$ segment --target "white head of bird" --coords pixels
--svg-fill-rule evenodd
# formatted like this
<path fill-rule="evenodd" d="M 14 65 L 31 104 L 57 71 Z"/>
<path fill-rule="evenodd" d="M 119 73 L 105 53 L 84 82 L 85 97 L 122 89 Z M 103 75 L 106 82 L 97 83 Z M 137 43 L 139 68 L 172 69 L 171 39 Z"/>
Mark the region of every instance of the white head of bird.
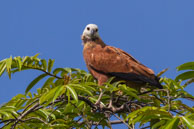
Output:
<path fill-rule="evenodd" d="M 88 24 L 85 28 L 83 32 L 82 36 L 84 36 L 88 39 L 92 39 L 99 38 L 98 27 L 96 24 Z"/>

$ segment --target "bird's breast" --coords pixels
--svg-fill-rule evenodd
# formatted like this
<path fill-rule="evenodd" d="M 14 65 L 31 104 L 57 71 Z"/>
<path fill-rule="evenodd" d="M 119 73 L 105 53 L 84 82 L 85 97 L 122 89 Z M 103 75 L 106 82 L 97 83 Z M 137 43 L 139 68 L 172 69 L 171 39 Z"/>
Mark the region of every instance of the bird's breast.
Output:
<path fill-rule="evenodd" d="M 86 64 L 88 60 L 92 61 L 93 60 L 95 55 L 94 54 L 96 50 L 95 51 L 96 45 L 95 44 L 87 43 L 84 45 L 83 53 L 84 59 L 86 62 Z"/>

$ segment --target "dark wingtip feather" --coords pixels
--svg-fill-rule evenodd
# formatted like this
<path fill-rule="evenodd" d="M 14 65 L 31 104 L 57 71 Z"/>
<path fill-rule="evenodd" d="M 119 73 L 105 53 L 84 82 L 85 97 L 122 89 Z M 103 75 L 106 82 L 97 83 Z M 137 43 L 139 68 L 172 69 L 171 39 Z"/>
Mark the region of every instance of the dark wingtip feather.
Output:
<path fill-rule="evenodd" d="M 109 73 L 110 76 L 115 76 L 125 80 L 133 81 L 138 83 L 139 82 L 147 83 L 152 86 L 154 86 L 160 89 L 163 89 L 163 87 L 160 83 L 159 81 L 160 77 L 159 79 L 156 75 L 155 78 L 156 79 L 152 79 L 145 76 L 139 75 L 132 73 L 121 73 L 117 72 L 117 73 L 115 72 Z"/>
<path fill-rule="evenodd" d="M 155 80 L 157 83 L 158 84 L 154 85 L 160 89 L 163 89 L 163 87 L 160 83 L 159 80 L 161 79 L 159 77 L 155 76 Z"/>
<path fill-rule="evenodd" d="M 163 89 L 163 86 L 159 83 L 157 86 L 159 89 Z"/>

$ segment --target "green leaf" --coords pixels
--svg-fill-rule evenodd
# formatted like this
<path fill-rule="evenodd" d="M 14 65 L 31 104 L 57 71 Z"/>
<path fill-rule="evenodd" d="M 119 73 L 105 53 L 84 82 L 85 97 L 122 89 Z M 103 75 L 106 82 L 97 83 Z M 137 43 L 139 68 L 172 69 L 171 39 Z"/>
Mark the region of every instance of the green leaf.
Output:
<path fill-rule="evenodd" d="M 51 72 L 54 62 L 54 60 L 49 59 L 48 64 L 48 72 Z"/>
<path fill-rule="evenodd" d="M 0 109 L 0 114 L 3 115 L 5 115 L 8 119 L 10 116 L 8 112 L 5 112 Z"/>
<path fill-rule="evenodd" d="M 185 63 L 177 67 L 177 69 L 178 71 L 183 70 L 194 70 L 194 62 L 189 62 Z"/>
<path fill-rule="evenodd" d="M 26 96 L 22 94 L 18 94 L 11 99 L 17 99 L 26 98 Z"/>
<path fill-rule="evenodd" d="M 129 87 L 124 84 L 120 84 L 118 87 L 123 90 L 127 90 L 132 92 L 137 93 L 137 90 L 134 89 Z"/>
<path fill-rule="evenodd" d="M 15 69 L 10 72 L 14 73 L 19 72 L 21 70 L 17 69 Z M 32 69 L 30 68 L 23 67 L 22 66 L 21 71 L 26 70 Z"/>
<path fill-rule="evenodd" d="M 61 95 L 65 92 L 65 88 L 63 84 L 62 86 L 58 86 L 55 92 L 52 102 L 54 102 L 57 98 L 57 97 Z"/>
<path fill-rule="evenodd" d="M 115 87 L 117 87 L 119 84 L 127 82 L 125 81 L 121 80 L 123 81 L 118 81 L 111 84 Z"/>
<path fill-rule="evenodd" d="M 75 89 L 77 89 L 77 90 L 82 92 L 85 93 L 90 94 L 88 95 L 93 96 L 93 94 L 87 89 L 83 86 L 78 84 L 68 84 L 71 86 Z"/>
<path fill-rule="evenodd" d="M 45 110 L 41 109 L 38 110 L 33 113 L 37 114 L 35 115 L 38 116 L 46 120 L 47 120 L 49 115 L 48 114 Z"/>
<path fill-rule="evenodd" d="M 6 68 L 6 62 L 4 61 L 0 63 L 0 76 L 3 74 Z"/>
<path fill-rule="evenodd" d="M 125 85 L 119 85 L 119 87 L 122 91 L 128 95 L 133 97 L 139 100 L 139 98 L 136 93 L 138 92 L 134 89 L 129 87 L 128 87 Z"/>
<path fill-rule="evenodd" d="M 6 60 L 6 64 L 7 72 L 9 76 L 10 79 L 11 77 L 11 70 L 12 60 L 12 56 Z"/>
<path fill-rule="evenodd" d="M 184 87 L 188 86 L 189 84 L 194 83 L 194 78 L 187 80 L 184 85 Z"/>
<path fill-rule="evenodd" d="M 47 63 L 45 59 L 43 59 L 41 60 L 42 66 L 45 72 L 47 69 Z"/>
<path fill-rule="evenodd" d="M 38 53 L 31 58 L 36 59 L 39 55 L 39 53 Z"/>
<path fill-rule="evenodd" d="M 152 119 L 159 119 L 157 118 L 164 119 L 171 119 L 171 117 L 168 112 L 164 111 L 162 111 L 158 109 L 159 110 L 148 110 L 146 111 L 144 117 L 140 120 L 143 121 L 147 121 L 148 119 L 148 121 Z"/>
<path fill-rule="evenodd" d="M 32 99 L 32 93 L 30 92 L 28 92 L 27 95 L 28 96 Z"/>
<path fill-rule="evenodd" d="M 160 120 L 160 121 L 154 124 L 151 129 L 158 129 L 158 127 L 164 124 L 165 124 L 165 120 Z"/>
<path fill-rule="evenodd" d="M 30 126 L 25 123 L 22 123 L 18 125 L 17 126 L 18 129 L 23 129 L 21 128 L 26 129 L 31 129 L 31 127 L 28 127 Z"/>
<path fill-rule="evenodd" d="M 60 127 L 68 127 L 68 125 L 62 124 L 55 124 L 53 125 L 51 126 L 53 127 L 57 127 L 55 128 Z"/>
<path fill-rule="evenodd" d="M 140 127 L 143 123 L 144 124 L 150 121 L 151 121 L 152 124 L 152 120 L 154 122 L 153 120 L 160 119 L 171 119 L 172 118 L 169 114 L 169 113 L 159 108 L 158 109 L 154 109 L 150 108 L 151 109 L 147 109 L 147 111 L 144 111 L 146 112 L 142 114 L 144 115 L 140 122 Z"/>
<path fill-rule="evenodd" d="M 23 64 L 31 60 L 32 59 L 28 56 L 24 56 L 26 57 L 23 57 Z"/>
<path fill-rule="evenodd" d="M 54 75 L 57 75 L 60 71 L 68 73 L 67 72 L 64 68 L 56 68 L 53 72 Z"/>
<path fill-rule="evenodd" d="M 26 99 L 19 99 L 19 101 L 17 101 L 17 102 L 14 106 L 18 109 L 23 109 L 23 107 L 24 103 L 28 100 Z"/>
<path fill-rule="evenodd" d="M 167 68 L 165 69 L 164 69 L 156 75 L 158 76 L 156 77 L 159 77 L 163 74 L 169 69 Z"/>
<path fill-rule="evenodd" d="M 22 66 L 22 64 L 21 57 L 17 57 L 16 59 L 17 61 L 19 72 L 21 70 Z"/>
<path fill-rule="evenodd" d="M 112 80 L 116 78 L 114 77 L 110 77 L 112 78 L 109 78 L 105 84 L 107 85 L 112 83 L 110 82 L 114 81 Z"/>
<path fill-rule="evenodd" d="M 97 88 L 87 85 L 82 85 L 87 89 L 93 91 L 97 91 Z"/>
<path fill-rule="evenodd" d="M 54 84 L 56 85 L 54 86 L 63 85 L 64 85 L 64 79 L 60 79 L 56 80 Z"/>
<path fill-rule="evenodd" d="M 167 123 L 164 127 L 163 129 L 177 129 L 178 124 L 180 120 L 179 117 L 174 117 L 173 119 L 168 122 Z"/>
<path fill-rule="evenodd" d="M 72 68 L 64 68 L 65 71 L 68 71 L 66 72 L 71 74 L 72 72 Z"/>
<path fill-rule="evenodd" d="M 66 123 L 67 121 L 63 119 L 55 119 L 49 123 L 53 125 L 54 125 L 54 124 L 59 122 L 62 123 Z"/>
<path fill-rule="evenodd" d="M 51 101 L 55 101 L 54 98 L 56 99 L 60 94 L 61 92 L 62 94 L 62 91 L 64 88 L 63 89 L 64 85 L 60 86 L 58 86 L 52 89 L 48 92 L 44 94 L 41 96 L 39 101 L 40 103 L 41 104 L 47 101 L 47 104 L 51 102 Z M 58 89 L 58 91 L 57 95 L 55 95 L 57 91 Z"/>
<path fill-rule="evenodd" d="M 49 85 L 53 83 L 53 81 L 57 78 L 53 77 L 49 77 L 51 78 L 48 78 L 42 87 L 42 90 L 45 88 Z"/>
<path fill-rule="evenodd" d="M 190 129 L 194 129 L 194 121 L 184 116 L 181 117 L 181 118 L 188 127 Z"/>
<path fill-rule="evenodd" d="M 77 94 L 74 89 L 74 87 L 73 89 L 70 85 L 66 85 L 66 87 L 70 93 L 71 93 L 73 98 L 75 98 L 73 99 L 77 101 L 75 102 L 78 102 L 78 98 Z"/>
<path fill-rule="evenodd" d="M 9 118 L 13 115 L 9 114 L 11 113 L 15 115 L 16 114 L 17 115 L 16 111 L 14 110 L 17 109 L 13 106 L 4 106 L 0 108 L 0 114 L 7 115 L 5 116 Z"/>
<path fill-rule="evenodd" d="M 146 111 L 147 110 L 151 108 L 152 107 L 147 106 L 145 107 L 144 107 L 138 110 L 131 112 L 133 113 L 127 114 L 129 115 L 125 118 L 125 122 L 129 117 L 129 119 L 133 119 L 133 118 L 137 117 L 138 114 Z M 154 108 L 153 106 L 152 108 Z M 131 122 L 130 120 L 129 122 Z"/>
<path fill-rule="evenodd" d="M 25 94 L 27 94 L 30 89 L 37 83 L 42 79 L 48 75 L 46 74 L 42 74 L 40 75 L 31 82 L 27 87 L 25 91 Z"/>
<path fill-rule="evenodd" d="M 189 72 L 185 72 L 177 76 L 175 80 L 177 81 L 181 79 L 181 80 L 185 80 L 189 79 L 194 78 L 194 71 L 187 71 Z"/>
<path fill-rule="evenodd" d="M 67 89 L 66 93 L 68 100 L 68 104 L 70 101 L 70 91 L 68 90 Z"/>

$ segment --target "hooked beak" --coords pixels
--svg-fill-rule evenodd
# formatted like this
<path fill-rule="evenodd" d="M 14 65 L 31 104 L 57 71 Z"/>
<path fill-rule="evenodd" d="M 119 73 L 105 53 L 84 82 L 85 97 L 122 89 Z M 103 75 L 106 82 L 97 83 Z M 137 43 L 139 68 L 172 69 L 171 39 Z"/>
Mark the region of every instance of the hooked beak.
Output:
<path fill-rule="evenodd" d="M 91 35 L 94 36 L 95 31 L 93 30 L 91 30 Z"/>

